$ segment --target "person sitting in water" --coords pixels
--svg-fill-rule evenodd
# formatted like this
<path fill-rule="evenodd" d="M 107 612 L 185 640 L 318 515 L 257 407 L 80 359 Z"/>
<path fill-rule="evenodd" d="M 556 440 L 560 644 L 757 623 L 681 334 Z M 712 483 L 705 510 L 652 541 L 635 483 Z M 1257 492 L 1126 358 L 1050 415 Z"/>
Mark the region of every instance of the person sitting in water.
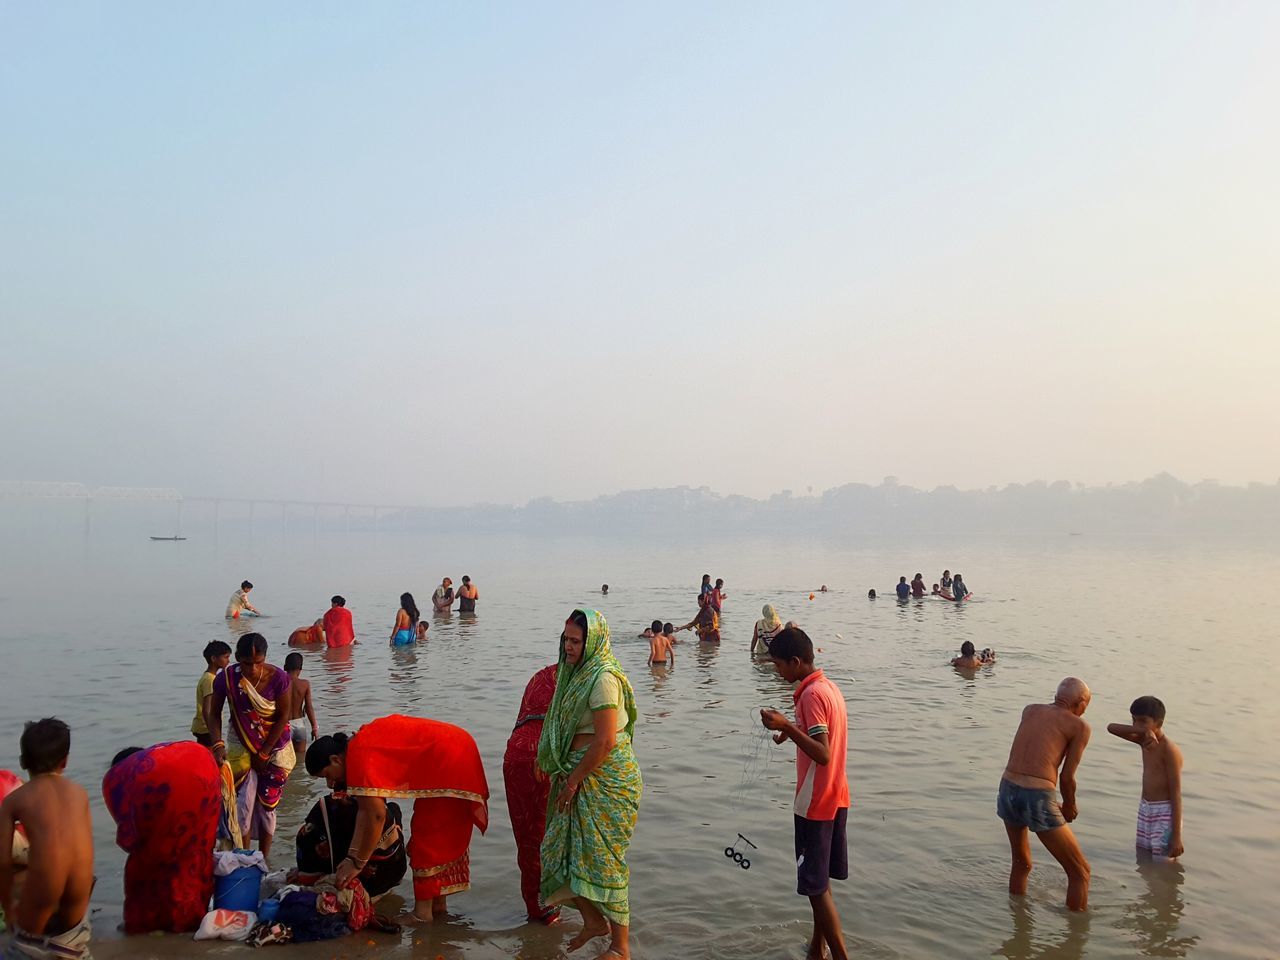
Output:
<path fill-rule="evenodd" d="M 651 639 L 662 634 L 662 622 L 658 620 L 654 620 L 651 625 L 642 632 L 638 637 L 645 639 Z"/>
<path fill-rule="evenodd" d="M 948 593 L 952 593 L 953 580 L 949 570 L 944 570 L 939 582 L 942 590 Z"/>
<path fill-rule="evenodd" d="M 479 596 L 478 590 L 467 575 L 463 575 L 457 594 L 460 613 L 474 613 L 476 602 Z"/>
<path fill-rule="evenodd" d="M 932 595 L 945 600 L 952 600 L 953 598 L 949 590 L 944 589 L 937 582 L 933 586 Z"/>
<path fill-rule="evenodd" d="M 289 646 L 306 646 L 325 642 L 323 619 L 318 619 L 309 627 L 300 627 L 294 630 L 290 635 L 287 642 Z"/>
<path fill-rule="evenodd" d="M 962 578 L 961 574 L 957 572 L 952 583 L 952 598 L 958 601 L 968 599 L 969 591 Z"/>
<path fill-rule="evenodd" d="M 919 599 L 925 597 L 925 586 L 922 573 L 917 573 L 910 585 L 913 598 Z"/>
<path fill-rule="evenodd" d="M 20 739 L 20 763 L 32 778 L 7 795 L 0 805 L 0 907 L 13 936 L 5 951 L 5 958 L 58 958 L 70 960 L 90 957 L 89 899 L 94 883 L 92 821 L 87 793 L 83 788 L 64 776 L 70 744 L 70 731 L 66 724 L 53 717 L 26 724 Z M 24 829 L 29 842 L 28 862 L 19 896 L 14 900 L 12 852 L 14 834 L 19 823 Z"/>
<path fill-rule="evenodd" d="M 723 602 L 727 598 L 727 594 L 724 590 L 724 579 L 717 579 L 713 588 L 710 593 L 711 603 L 717 614 L 722 614 Z"/>
<path fill-rule="evenodd" d="M 451 578 L 445 576 L 440 587 L 435 590 L 432 596 L 433 607 L 436 613 L 441 613 L 450 611 L 455 598 Z"/>
<path fill-rule="evenodd" d="M 324 615 L 322 620 L 323 638 L 329 648 L 334 648 L 346 646 L 356 642 L 355 638 L 352 614 L 346 607 L 346 599 L 338 594 L 331 598 L 331 607 Z"/>
<path fill-rule="evenodd" d="M 239 619 L 246 611 L 256 616 L 262 615 L 248 600 L 248 595 L 255 585 L 246 580 L 241 583 L 240 588 L 233 593 L 229 600 L 225 615 L 225 619 Z"/>
<path fill-rule="evenodd" d="M 424 620 L 420 620 L 417 625 L 416 630 L 416 639 L 419 641 L 427 639 L 427 635 L 429 627 L 429 623 Z"/>
<path fill-rule="evenodd" d="M 911 588 L 907 581 L 906 577 L 902 576 L 895 588 L 898 600 L 905 600 L 909 598 L 911 593 Z"/>
<path fill-rule="evenodd" d="M 602 595 L 607 595 L 609 591 L 609 586 L 607 583 L 601 585 L 601 591 L 600 591 Z"/>
<path fill-rule="evenodd" d="M 962 644 L 960 652 L 960 656 L 954 658 L 949 662 L 953 667 L 962 668 L 975 669 L 981 666 L 983 662 L 977 654 L 974 645 L 971 641 L 966 640 Z"/>
<path fill-rule="evenodd" d="M 877 593 L 875 589 L 871 589 L 868 591 L 867 598 L 870 600 L 875 600 L 877 597 Z"/>

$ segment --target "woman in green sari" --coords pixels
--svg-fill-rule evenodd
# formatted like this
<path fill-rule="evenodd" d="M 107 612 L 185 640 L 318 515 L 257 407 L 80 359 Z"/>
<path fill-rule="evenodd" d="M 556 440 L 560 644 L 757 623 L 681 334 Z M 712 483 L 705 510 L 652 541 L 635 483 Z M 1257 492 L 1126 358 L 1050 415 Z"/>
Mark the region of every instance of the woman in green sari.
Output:
<path fill-rule="evenodd" d="M 629 871 L 625 859 L 637 817 L 643 781 L 631 746 L 637 712 L 632 687 L 610 648 L 608 626 L 600 612 L 574 609 L 562 632 L 555 693 L 545 719 L 536 761 L 540 772 L 553 778 L 549 797 L 546 830 L 541 848 L 542 874 L 540 893 L 547 906 L 570 902 L 582 913 L 584 927 L 567 945 L 571 952 L 598 936 L 610 935 L 610 946 L 604 955 L 629 959 Z"/>

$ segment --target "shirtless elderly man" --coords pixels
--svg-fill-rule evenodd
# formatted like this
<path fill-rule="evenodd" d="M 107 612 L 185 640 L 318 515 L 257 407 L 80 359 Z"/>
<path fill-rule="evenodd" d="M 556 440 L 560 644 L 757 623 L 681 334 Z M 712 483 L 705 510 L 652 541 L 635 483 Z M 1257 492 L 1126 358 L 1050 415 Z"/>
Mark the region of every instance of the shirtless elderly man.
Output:
<path fill-rule="evenodd" d="M 54 717 L 27 724 L 20 740 L 21 762 L 32 780 L 8 795 L 0 805 L 0 904 L 13 935 L 3 957 L 30 960 L 88 958 L 90 941 L 89 901 L 94 882 L 92 829 L 88 798 L 83 788 L 64 777 L 71 737 L 67 725 Z M 11 854 L 14 829 L 20 822 L 30 842 L 27 866 L 16 905 L 13 901 L 14 867 Z"/>
<path fill-rule="evenodd" d="M 1076 678 L 1066 678 L 1059 684 L 1053 703 L 1025 706 L 998 792 L 997 814 L 1005 824 L 1013 856 L 1008 887 L 1012 895 L 1024 895 L 1032 865 L 1028 831 L 1034 832 L 1067 873 L 1068 885 L 1066 904 L 1071 911 L 1086 910 L 1091 870 L 1069 825 L 1077 816 L 1075 773 L 1090 738 L 1090 728 L 1082 718 L 1092 697 L 1087 684 Z M 1059 805 L 1055 789 L 1060 786 L 1062 799 Z"/>

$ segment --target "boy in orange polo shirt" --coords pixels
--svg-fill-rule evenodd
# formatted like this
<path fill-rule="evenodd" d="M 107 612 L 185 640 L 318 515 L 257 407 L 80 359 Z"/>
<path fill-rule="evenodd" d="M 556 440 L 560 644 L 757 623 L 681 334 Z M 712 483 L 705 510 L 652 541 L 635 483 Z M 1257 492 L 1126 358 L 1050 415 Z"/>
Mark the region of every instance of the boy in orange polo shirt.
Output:
<path fill-rule="evenodd" d="M 794 741 L 797 749 L 797 783 L 794 814 L 799 895 L 809 897 L 814 918 L 814 931 L 806 957 L 817 960 L 825 955 L 824 944 L 830 949 L 833 960 L 847 960 L 848 955 L 830 888 L 830 879 L 848 879 L 846 825 L 850 800 L 846 772 L 848 722 L 844 699 L 838 687 L 815 667 L 812 640 L 799 627 L 789 626 L 774 638 L 768 651 L 778 673 L 787 682 L 797 684 L 793 697 L 796 707 L 796 723 L 792 723 L 780 711 L 761 710 L 763 726 L 776 732 L 774 742 Z"/>

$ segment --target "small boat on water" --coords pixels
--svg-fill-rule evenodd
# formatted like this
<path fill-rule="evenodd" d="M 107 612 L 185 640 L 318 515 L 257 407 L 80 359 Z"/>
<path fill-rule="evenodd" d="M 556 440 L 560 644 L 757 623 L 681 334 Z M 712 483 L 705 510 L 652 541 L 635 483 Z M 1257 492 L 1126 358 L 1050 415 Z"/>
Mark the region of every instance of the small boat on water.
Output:
<path fill-rule="evenodd" d="M 181 536 L 152 536 L 148 539 L 152 541 L 184 541 L 188 538 Z"/>

